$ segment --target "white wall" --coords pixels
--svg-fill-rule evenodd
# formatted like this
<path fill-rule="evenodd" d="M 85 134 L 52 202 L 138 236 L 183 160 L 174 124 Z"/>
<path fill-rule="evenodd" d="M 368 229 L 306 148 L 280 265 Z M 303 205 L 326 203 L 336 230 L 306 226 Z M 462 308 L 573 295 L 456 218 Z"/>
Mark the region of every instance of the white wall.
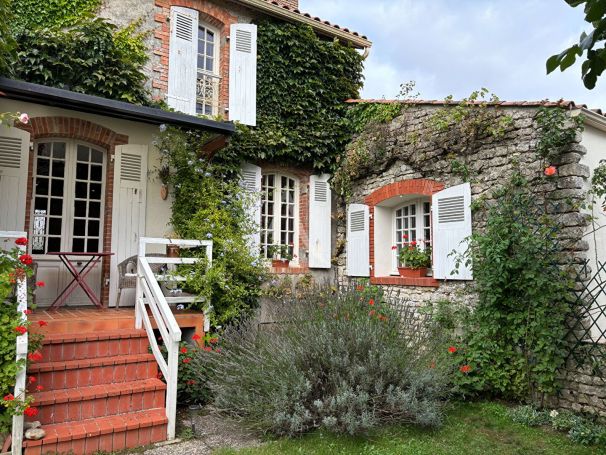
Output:
<path fill-rule="evenodd" d="M 156 176 L 156 171 L 159 166 L 160 158 L 159 152 L 153 144 L 154 137 L 158 132 L 158 127 L 153 125 L 73 111 L 59 108 L 39 105 L 20 101 L 6 100 L 0 98 L 0 112 L 26 112 L 30 117 L 53 116 L 59 116 L 79 118 L 101 125 L 118 133 L 128 135 L 130 144 L 149 145 L 147 195 L 146 220 L 146 236 L 155 237 L 163 237 L 172 231 L 169 225 L 169 221 L 171 214 L 171 197 L 164 201 L 160 197 L 160 183 Z"/>
<path fill-rule="evenodd" d="M 594 219 L 593 225 L 588 228 L 588 234 L 585 238 L 589 244 L 588 256 L 592 270 L 596 271 L 596 261 L 606 262 L 606 211 L 602 209 L 602 204 L 595 204 L 590 212 Z M 587 150 L 587 154 L 582 158 L 582 163 L 589 167 L 593 176 L 593 171 L 599 164 L 600 160 L 606 160 L 606 132 L 597 129 L 591 126 L 586 126 L 583 136 L 582 144 Z M 606 317 L 602 317 L 598 319 L 599 331 L 597 327 L 592 327 L 592 333 L 595 340 L 606 343 L 606 338 L 599 336 L 600 331 L 606 331 Z M 602 293 L 596 304 L 606 309 L 606 294 Z M 588 179 L 587 188 L 589 191 L 591 179 Z M 606 275 L 605 273 L 602 280 L 606 281 Z M 590 232 L 598 228 L 597 232 Z"/>

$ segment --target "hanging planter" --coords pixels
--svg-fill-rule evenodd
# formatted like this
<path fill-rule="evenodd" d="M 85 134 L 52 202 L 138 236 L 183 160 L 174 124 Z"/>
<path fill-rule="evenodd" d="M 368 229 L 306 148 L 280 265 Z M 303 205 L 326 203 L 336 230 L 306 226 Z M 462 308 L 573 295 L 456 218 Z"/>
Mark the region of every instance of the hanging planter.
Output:
<path fill-rule="evenodd" d="M 170 176 L 170 168 L 167 166 L 162 166 L 158 171 L 158 176 L 161 182 L 160 195 L 162 200 L 166 200 L 168 198 L 169 192 L 168 184 Z"/>
<path fill-rule="evenodd" d="M 160 190 L 160 195 L 162 200 L 166 200 L 168 198 L 169 192 L 168 185 L 164 184 L 162 184 Z"/>

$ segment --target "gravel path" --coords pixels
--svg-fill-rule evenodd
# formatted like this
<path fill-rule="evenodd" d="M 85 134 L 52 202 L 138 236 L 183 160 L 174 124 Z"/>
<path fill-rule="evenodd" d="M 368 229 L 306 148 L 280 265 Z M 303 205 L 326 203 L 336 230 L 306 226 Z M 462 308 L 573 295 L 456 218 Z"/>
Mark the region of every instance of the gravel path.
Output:
<path fill-rule="evenodd" d="M 221 448 L 231 448 L 236 449 L 261 445 L 261 441 L 253 435 L 249 434 L 237 425 L 233 423 L 215 415 L 202 412 L 194 418 L 196 437 L 182 442 L 154 447 L 143 451 L 141 450 L 129 453 L 133 455 L 210 455 L 213 450 Z M 189 415 L 186 413 L 181 416 L 181 431 L 185 428 L 191 428 L 191 421 Z"/>

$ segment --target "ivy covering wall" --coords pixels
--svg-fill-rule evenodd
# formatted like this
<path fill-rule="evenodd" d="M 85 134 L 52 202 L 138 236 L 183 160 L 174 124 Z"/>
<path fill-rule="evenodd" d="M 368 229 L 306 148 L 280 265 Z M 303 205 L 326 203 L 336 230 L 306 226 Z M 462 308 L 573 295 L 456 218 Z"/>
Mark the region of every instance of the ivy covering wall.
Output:
<path fill-rule="evenodd" d="M 357 97 L 363 81 L 363 57 L 357 50 L 338 42 L 321 39 L 307 26 L 265 21 L 258 23 L 257 112 L 257 128 L 241 127 L 233 140 L 230 153 L 234 153 L 252 160 L 275 160 L 286 163 L 310 165 L 319 170 L 331 170 L 351 137 L 352 127 L 346 116 L 347 107 L 344 101 L 349 98 Z"/>

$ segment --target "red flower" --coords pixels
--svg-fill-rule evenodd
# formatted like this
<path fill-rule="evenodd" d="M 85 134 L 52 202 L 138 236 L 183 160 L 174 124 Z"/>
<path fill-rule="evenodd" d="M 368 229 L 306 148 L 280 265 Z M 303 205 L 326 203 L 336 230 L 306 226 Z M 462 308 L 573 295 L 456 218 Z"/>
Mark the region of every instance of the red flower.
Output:
<path fill-rule="evenodd" d="M 364 287 L 361 285 L 357 285 L 356 287 L 356 291 L 363 291 Z"/>
<path fill-rule="evenodd" d="M 44 389 L 45 388 L 41 385 L 37 385 L 36 388 L 37 391 L 43 391 Z"/>
<path fill-rule="evenodd" d="M 37 281 L 36 284 L 37 287 L 43 287 L 45 286 L 45 282 L 43 281 Z"/>
<path fill-rule="evenodd" d="M 369 305 L 372 306 L 376 305 L 375 304 L 375 303 L 374 299 L 370 299 L 369 301 Z"/>
<path fill-rule="evenodd" d="M 195 385 L 196 383 L 196 381 L 194 380 L 188 380 L 187 383 L 187 385 Z"/>
<path fill-rule="evenodd" d="M 211 352 L 212 350 L 212 348 L 207 346 L 208 347 L 204 347 L 203 350 L 203 351 L 207 352 Z"/>
<path fill-rule="evenodd" d="M 552 176 L 556 174 L 557 172 L 557 168 L 554 166 L 550 166 L 546 168 L 544 172 L 546 176 Z"/>
<path fill-rule="evenodd" d="M 470 372 L 471 370 L 471 366 L 469 365 L 464 365 L 459 368 L 459 369 L 462 373 L 466 374 Z"/>
<path fill-rule="evenodd" d="M 21 335 L 25 334 L 27 332 L 27 328 L 23 326 L 18 326 L 14 328 L 15 331 Z"/>
<path fill-rule="evenodd" d="M 28 315 L 32 314 L 32 310 L 28 309 L 27 309 L 22 312 L 26 315 Z"/>
<path fill-rule="evenodd" d="M 417 242 L 416 241 L 412 241 L 411 243 L 410 241 L 410 245 L 414 246 L 413 247 L 417 245 Z"/>
<path fill-rule="evenodd" d="M 222 349 L 218 348 L 214 351 L 217 353 L 221 353 L 221 350 Z"/>
<path fill-rule="evenodd" d="M 38 323 L 40 327 L 46 326 L 49 324 L 45 321 L 43 320 L 39 320 L 41 321 L 38 321 Z"/>
<path fill-rule="evenodd" d="M 406 234 L 404 234 L 403 237 L 403 239 L 407 239 L 410 237 Z"/>
<path fill-rule="evenodd" d="M 36 377 L 32 376 L 30 376 L 29 378 L 28 376 L 28 381 L 31 385 L 31 383 L 35 383 L 36 381 Z"/>
<path fill-rule="evenodd" d="M 10 394 L 5 395 L 3 399 L 5 400 L 3 401 L 13 401 L 14 399 L 14 395 L 9 393 Z"/>
<path fill-rule="evenodd" d="M 34 407 L 29 407 L 24 410 L 24 415 L 28 417 L 34 417 L 38 415 L 38 408 Z"/>
<path fill-rule="evenodd" d="M 384 322 L 388 320 L 388 318 L 387 317 L 383 315 L 379 315 L 378 318 L 379 320 Z"/>
<path fill-rule="evenodd" d="M 22 254 L 24 255 L 19 256 L 19 261 L 25 265 L 30 265 L 32 264 L 33 260 L 32 256 L 28 254 Z"/>
<path fill-rule="evenodd" d="M 191 362 L 191 358 L 185 358 L 184 360 L 183 358 L 183 363 L 188 364 Z"/>
<path fill-rule="evenodd" d="M 31 361 L 38 361 L 43 359 L 43 358 L 42 354 L 38 351 L 34 351 L 36 352 L 30 353 L 28 355 L 28 359 Z"/>
<path fill-rule="evenodd" d="M 391 249 L 395 251 L 395 249 L 396 251 L 398 247 L 394 245 L 394 247 L 393 245 Z"/>
<path fill-rule="evenodd" d="M 197 341 L 201 339 L 201 336 L 200 335 L 196 333 L 196 334 L 193 335 L 192 340 Z"/>
<path fill-rule="evenodd" d="M 182 347 L 180 350 L 181 353 L 186 354 L 188 351 L 186 347 Z"/>
<path fill-rule="evenodd" d="M 28 241 L 27 238 L 23 237 L 22 237 L 15 239 L 15 244 L 19 246 L 23 246 L 27 245 Z"/>
<path fill-rule="evenodd" d="M 212 344 L 217 344 L 219 340 L 217 337 L 212 337 L 214 338 L 210 338 L 209 341 Z"/>
<path fill-rule="evenodd" d="M 451 353 L 455 353 L 457 352 L 457 348 L 453 346 L 451 346 L 448 348 L 448 352 Z"/>
<path fill-rule="evenodd" d="M 376 312 L 375 310 L 371 310 L 369 313 L 370 318 L 371 317 L 375 316 Z"/>

